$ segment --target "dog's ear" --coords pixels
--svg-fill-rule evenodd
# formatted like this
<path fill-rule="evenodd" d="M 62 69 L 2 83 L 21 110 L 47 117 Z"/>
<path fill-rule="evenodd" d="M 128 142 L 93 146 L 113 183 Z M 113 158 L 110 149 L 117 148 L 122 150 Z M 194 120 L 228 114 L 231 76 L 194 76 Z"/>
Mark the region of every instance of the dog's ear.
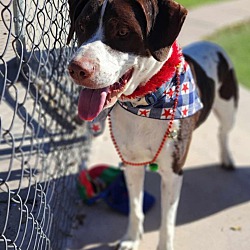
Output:
<path fill-rule="evenodd" d="M 182 6 L 174 1 L 170 0 L 155 0 L 158 6 L 155 12 L 155 19 L 152 25 L 147 41 L 149 50 L 152 55 L 156 60 L 161 61 L 166 60 L 168 53 L 170 47 L 176 39 L 181 29 L 187 14 L 187 10 Z"/>
<path fill-rule="evenodd" d="M 145 18 L 145 27 L 146 37 L 149 34 L 152 27 L 153 23 L 156 18 L 157 13 L 158 9 L 158 7 L 157 0 L 136 0 L 136 2 L 141 10 L 142 10 L 143 14 Z"/>
<path fill-rule="evenodd" d="M 70 23 L 70 27 L 69 32 L 67 39 L 67 43 L 68 45 L 73 37 L 75 30 L 75 22 L 77 18 L 80 14 L 85 6 L 89 0 L 68 0 L 69 8 Z"/>

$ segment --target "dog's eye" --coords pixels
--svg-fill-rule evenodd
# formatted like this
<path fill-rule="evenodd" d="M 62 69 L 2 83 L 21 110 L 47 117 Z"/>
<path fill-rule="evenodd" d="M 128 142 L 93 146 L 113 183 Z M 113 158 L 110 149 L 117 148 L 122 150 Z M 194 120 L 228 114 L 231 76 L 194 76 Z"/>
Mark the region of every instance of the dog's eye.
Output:
<path fill-rule="evenodd" d="M 85 31 L 85 26 L 83 24 L 79 24 L 79 27 L 80 31 L 84 33 Z"/>
<path fill-rule="evenodd" d="M 124 27 L 122 28 L 121 28 L 118 30 L 117 35 L 122 38 L 126 38 L 124 37 L 128 36 L 129 32 L 129 29 L 125 27 Z"/>

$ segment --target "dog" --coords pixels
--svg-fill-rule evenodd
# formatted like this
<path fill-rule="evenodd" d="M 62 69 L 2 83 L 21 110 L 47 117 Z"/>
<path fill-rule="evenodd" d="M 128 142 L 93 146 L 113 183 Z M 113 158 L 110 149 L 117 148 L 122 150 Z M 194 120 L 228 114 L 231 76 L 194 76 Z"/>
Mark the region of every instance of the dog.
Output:
<path fill-rule="evenodd" d="M 228 139 L 229 133 L 234 123 L 238 100 L 238 91 L 236 75 L 232 63 L 222 48 L 215 44 L 208 42 L 198 42 L 181 49 L 176 41 L 187 14 L 186 8 L 171 0 L 69 0 L 69 7 L 71 24 L 68 39 L 68 44 L 76 33 L 78 48 L 68 65 L 68 71 L 70 76 L 75 83 L 83 87 L 80 93 L 78 107 L 78 113 L 81 119 L 89 121 L 96 119 L 105 110 L 109 110 L 111 136 L 117 151 L 124 165 L 124 169 L 130 200 L 130 211 L 127 232 L 117 246 L 118 250 L 133 250 L 138 248 L 143 232 L 143 224 L 144 216 L 142 208 L 145 165 L 158 163 L 158 171 L 161 176 L 161 223 L 159 237 L 158 250 L 173 250 L 174 226 L 183 177 L 182 169 L 189 149 L 193 131 L 205 121 L 212 109 L 220 121 L 219 138 L 221 153 L 221 166 L 225 169 L 231 170 L 235 168 L 228 145 Z"/>

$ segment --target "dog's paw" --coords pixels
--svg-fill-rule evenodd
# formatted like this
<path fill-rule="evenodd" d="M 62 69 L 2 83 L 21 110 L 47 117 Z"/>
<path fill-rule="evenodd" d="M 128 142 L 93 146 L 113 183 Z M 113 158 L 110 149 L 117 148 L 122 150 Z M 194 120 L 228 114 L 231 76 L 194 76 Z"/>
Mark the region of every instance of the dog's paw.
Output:
<path fill-rule="evenodd" d="M 115 250 L 137 250 L 139 246 L 139 241 L 135 241 L 126 240 L 122 241 L 116 246 Z"/>
<path fill-rule="evenodd" d="M 234 164 L 232 163 L 230 164 L 221 164 L 221 168 L 228 171 L 232 171 L 236 169 Z"/>
<path fill-rule="evenodd" d="M 163 246 L 159 246 L 158 245 L 157 250 L 174 250 L 173 246 L 167 246 L 161 247 Z"/>

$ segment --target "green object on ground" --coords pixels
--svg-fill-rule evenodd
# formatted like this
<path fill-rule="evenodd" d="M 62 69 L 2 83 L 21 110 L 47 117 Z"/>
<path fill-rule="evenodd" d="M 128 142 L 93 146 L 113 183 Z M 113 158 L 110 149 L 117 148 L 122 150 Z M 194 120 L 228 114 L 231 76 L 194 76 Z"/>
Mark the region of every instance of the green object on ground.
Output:
<path fill-rule="evenodd" d="M 106 184 L 108 186 L 114 181 L 117 176 L 121 173 L 121 169 L 117 168 L 111 168 L 111 167 L 106 169 L 101 173 L 100 177 Z"/>
<path fill-rule="evenodd" d="M 154 172 L 158 171 L 158 164 L 156 163 L 151 163 L 149 166 L 150 170 Z"/>
<path fill-rule="evenodd" d="M 77 187 L 79 192 L 80 197 L 85 201 L 89 198 L 86 191 L 85 187 L 80 185 L 81 184 L 77 183 Z"/>

